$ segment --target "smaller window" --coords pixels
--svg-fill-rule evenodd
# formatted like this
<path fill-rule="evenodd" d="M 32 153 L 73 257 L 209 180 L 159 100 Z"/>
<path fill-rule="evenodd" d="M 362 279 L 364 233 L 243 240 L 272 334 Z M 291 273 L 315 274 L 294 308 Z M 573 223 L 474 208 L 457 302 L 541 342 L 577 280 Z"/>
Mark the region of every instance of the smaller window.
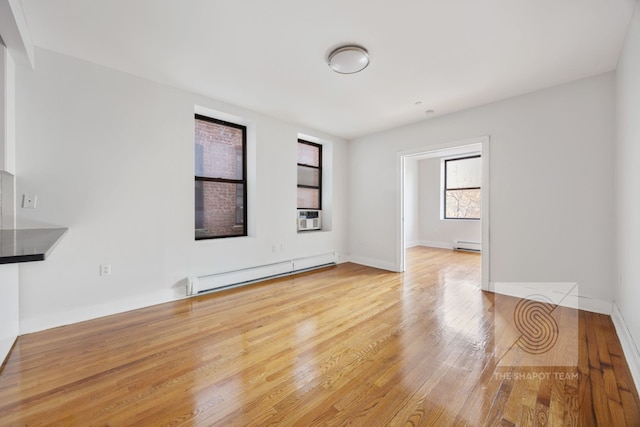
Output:
<path fill-rule="evenodd" d="M 321 209 L 322 203 L 322 145 L 302 140 L 298 140 L 298 151 L 297 174 L 298 178 L 297 195 L 297 209 Z"/>
<path fill-rule="evenodd" d="M 444 219 L 464 219 L 479 220 L 481 216 L 481 156 L 477 155 L 462 158 L 448 159 L 444 161 L 444 196 L 443 200 L 444 206 Z"/>

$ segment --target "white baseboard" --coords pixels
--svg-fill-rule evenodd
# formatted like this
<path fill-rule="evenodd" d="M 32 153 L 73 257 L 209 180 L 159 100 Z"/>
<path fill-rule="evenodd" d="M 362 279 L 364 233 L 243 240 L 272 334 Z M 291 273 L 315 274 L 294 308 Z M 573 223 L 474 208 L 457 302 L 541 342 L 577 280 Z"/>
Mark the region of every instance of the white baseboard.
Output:
<path fill-rule="evenodd" d="M 341 264 L 349 262 L 351 262 L 350 256 L 349 256 L 345 254 L 338 254 L 338 258 L 337 259 L 336 264 Z"/>
<path fill-rule="evenodd" d="M 446 242 L 426 241 L 420 241 L 418 245 L 422 246 L 445 249 L 453 249 L 453 243 L 451 242 Z"/>
<path fill-rule="evenodd" d="M 397 266 L 394 264 L 386 261 L 378 260 L 364 257 L 354 256 L 350 256 L 350 262 L 371 267 L 390 271 L 394 272 L 398 272 Z"/>
<path fill-rule="evenodd" d="M 407 241 L 409 242 L 405 242 L 405 248 L 410 248 L 418 246 L 421 246 L 421 242 L 419 241 Z"/>
<path fill-rule="evenodd" d="M 543 282 L 539 283 L 535 282 L 490 282 L 489 291 L 518 298 L 528 298 L 531 296 L 544 296 L 547 300 L 564 307 L 574 308 L 586 311 L 609 315 L 612 313 L 612 303 L 610 302 L 582 295 L 581 296 L 575 287 L 570 294 L 565 295 L 565 291 L 572 288 L 573 283 L 567 282 L 549 283 Z"/>
<path fill-rule="evenodd" d="M 184 298 L 185 291 L 180 291 L 181 296 L 178 296 L 176 290 L 171 290 L 143 295 L 134 296 L 123 300 L 100 304 L 93 305 L 63 312 L 50 314 L 40 317 L 22 318 L 20 321 L 20 335 L 32 333 L 63 326 L 121 313 L 133 310 L 140 309 Z"/>
<path fill-rule="evenodd" d="M 640 351 L 629 330 L 626 324 L 618 306 L 614 302 L 611 316 L 614 326 L 622 346 L 625 358 L 630 369 L 632 377 L 639 395 L 640 393 Z"/>
<path fill-rule="evenodd" d="M 610 315 L 612 314 L 612 303 L 602 300 L 585 296 L 579 296 L 579 306 L 578 308 L 582 310 L 601 314 Z"/>

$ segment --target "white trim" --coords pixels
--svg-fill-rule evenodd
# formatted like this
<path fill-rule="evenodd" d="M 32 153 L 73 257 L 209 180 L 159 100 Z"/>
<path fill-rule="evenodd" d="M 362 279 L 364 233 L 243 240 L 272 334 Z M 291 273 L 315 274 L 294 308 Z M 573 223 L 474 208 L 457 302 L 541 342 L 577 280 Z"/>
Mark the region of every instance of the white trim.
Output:
<path fill-rule="evenodd" d="M 630 370 L 636 389 L 640 395 L 640 351 L 629 330 L 625 322 L 619 307 L 614 302 L 611 317 L 617 334 L 621 343 L 624 355 Z"/>
<path fill-rule="evenodd" d="M 0 29 L 2 29 L 2 39 L 9 50 L 14 60 L 23 65 L 28 65 L 32 68 L 35 68 L 34 57 L 34 47 L 20 0 L 0 0 Z"/>
<path fill-rule="evenodd" d="M 418 246 L 423 246 L 421 242 L 419 241 L 415 241 L 415 240 L 413 241 L 405 242 L 405 248 L 410 248 Z"/>
<path fill-rule="evenodd" d="M 425 241 L 420 241 L 419 245 L 421 246 L 428 247 L 453 250 L 453 244 L 450 242 L 445 242 Z"/>
<path fill-rule="evenodd" d="M 541 295 L 545 296 L 554 303 L 564 307 L 574 308 L 586 311 L 609 315 L 612 313 L 612 303 L 607 301 L 578 294 L 577 287 L 569 294 L 565 294 L 568 286 L 576 283 L 564 282 L 544 282 L 540 283 L 516 282 L 492 282 L 489 291 L 502 295 L 512 296 L 518 298 L 528 298 L 532 295 Z"/>
<path fill-rule="evenodd" d="M 488 140 L 490 136 L 486 135 L 478 137 L 452 141 L 445 143 L 419 147 L 398 152 L 398 155 L 404 157 L 411 157 L 419 159 L 424 159 L 428 158 L 462 154 L 466 152 L 481 152 L 476 145 L 478 144 L 482 144 Z"/>
<path fill-rule="evenodd" d="M 317 144 L 322 145 L 324 145 L 324 141 L 321 138 L 307 134 L 299 132 L 297 138 L 300 139 Z"/>
<path fill-rule="evenodd" d="M 338 253 L 337 252 L 337 257 L 336 264 L 341 264 L 351 262 L 350 256 Z"/>
<path fill-rule="evenodd" d="M 143 309 L 160 304 L 174 301 L 185 298 L 185 288 L 187 284 L 181 281 L 179 285 L 170 290 L 166 290 L 150 294 L 140 295 L 117 301 L 87 306 L 39 317 L 23 318 L 20 319 L 20 335 L 37 332 L 58 327 L 95 319 L 134 310 Z"/>
<path fill-rule="evenodd" d="M 386 270 L 393 272 L 402 272 L 397 270 L 397 266 L 393 263 L 385 261 L 369 258 L 357 256 L 350 256 L 350 262 L 370 267 Z"/>
<path fill-rule="evenodd" d="M 612 303 L 607 301 L 589 297 L 587 296 L 579 296 L 579 309 L 582 310 L 597 313 L 608 315 L 612 315 Z"/>
<path fill-rule="evenodd" d="M 482 243 L 481 272 L 481 289 L 485 291 L 489 289 L 490 283 L 490 203 L 491 200 L 490 195 L 490 138 L 488 135 L 482 138 L 482 188 L 481 192 L 482 202 L 482 210 L 481 229 L 482 235 L 481 239 Z"/>

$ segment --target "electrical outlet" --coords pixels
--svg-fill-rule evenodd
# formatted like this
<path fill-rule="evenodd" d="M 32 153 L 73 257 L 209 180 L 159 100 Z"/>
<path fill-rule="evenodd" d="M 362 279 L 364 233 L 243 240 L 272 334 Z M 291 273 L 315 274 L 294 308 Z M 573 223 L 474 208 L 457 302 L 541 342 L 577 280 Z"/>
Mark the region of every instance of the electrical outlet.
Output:
<path fill-rule="evenodd" d="M 110 276 L 111 274 L 111 264 L 105 264 L 100 266 L 100 276 Z"/>
<path fill-rule="evenodd" d="M 22 207 L 25 208 L 35 209 L 36 208 L 37 200 L 37 195 L 28 194 L 24 193 L 26 194 L 23 194 Z"/>

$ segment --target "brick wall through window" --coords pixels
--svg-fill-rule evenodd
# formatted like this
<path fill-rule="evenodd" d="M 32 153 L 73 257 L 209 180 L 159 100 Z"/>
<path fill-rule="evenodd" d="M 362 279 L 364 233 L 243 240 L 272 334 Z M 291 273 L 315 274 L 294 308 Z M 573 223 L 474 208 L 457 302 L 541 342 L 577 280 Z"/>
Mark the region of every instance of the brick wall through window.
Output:
<path fill-rule="evenodd" d="M 245 214 L 246 196 L 245 165 L 246 128 L 236 125 L 196 115 L 195 134 L 195 218 L 196 238 L 227 237 L 231 236 L 246 235 Z"/>

